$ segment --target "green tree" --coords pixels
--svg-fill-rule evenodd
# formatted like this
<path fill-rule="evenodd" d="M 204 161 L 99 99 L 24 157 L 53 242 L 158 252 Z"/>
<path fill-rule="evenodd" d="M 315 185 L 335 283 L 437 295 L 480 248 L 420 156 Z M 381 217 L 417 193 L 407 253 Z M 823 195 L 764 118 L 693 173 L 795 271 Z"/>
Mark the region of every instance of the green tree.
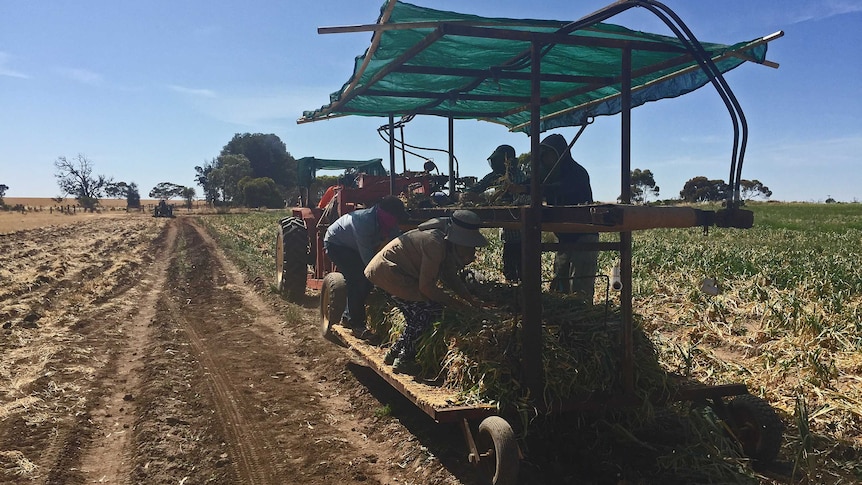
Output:
<path fill-rule="evenodd" d="M 137 185 L 134 183 L 128 183 L 122 181 L 108 184 L 105 189 L 106 194 L 108 197 L 120 199 L 126 199 L 127 205 L 127 209 L 140 209 L 140 196 Z"/>
<path fill-rule="evenodd" d="M 161 182 L 154 187 L 149 193 L 149 197 L 155 199 L 170 199 L 181 196 L 184 188 L 184 186 L 168 182 Z"/>
<path fill-rule="evenodd" d="M 195 189 L 190 187 L 183 187 L 183 192 L 182 190 L 181 196 L 185 202 L 185 204 L 187 209 L 192 209 L 194 200 L 196 193 Z"/>
<path fill-rule="evenodd" d="M 245 133 L 235 135 L 223 148 L 220 155 L 243 155 L 249 161 L 252 172 L 250 176 L 254 178 L 268 177 L 273 180 L 281 192 L 286 193 L 296 185 L 296 160 L 287 152 L 285 144 L 276 134 L 263 134 L 259 133 L 253 134 Z"/>
<path fill-rule="evenodd" d="M 105 191 L 106 195 L 111 198 L 117 198 L 115 199 L 125 198 L 127 194 L 128 186 L 125 182 L 114 182 L 116 183 L 111 183 L 106 186 Z"/>
<path fill-rule="evenodd" d="M 740 182 L 740 197 L 744 200 L 751 200 L 760 197 L 767 199 L 772 196 L 772 191 L 770 189 L 757 179 L 751 180 L 742 179 Z"/>
<path fill-rule="evenodd" d="M 5 205 L 4 199 L 6 191 L 10 188 L 8 186 L 4 184 L 0 184 L 0 207 L 5 206 Z"/>
<path fill-rule="evenodd" d="M 660 187 L 657 186 L 652 173 L 649 169 L 645 170 L 635 169 L 631 173 L 631 194 L 632 202 L 641 204 L 647 202 L 649 193 L 656 197 L 659 195 Z"/>
<path fill-rule="evenodd" d="M 240 181 L 239 186 L 243 194 L 243 199 L 247 207 L 285 208 L 285 201 L 273 180 L 267 177 L 255 178 L 245 177 Z"/>
<path fill-rule="evenodd" d="M 238 185 L 240 180 L 246 177 L 253 177 L 253 172 L 249 161 L 244 155 L 223 155 L 218 157 L 216 164 L 217 166 L 210 171 L 208 175 L 209 183 L 218 188 L 221 200 L 227 203 L 240 206 L 243 202 L 242 197 L 242 193 Z"/>
<path fill-rule="evenodd" d="M 140 196 L 137 184 L 135 183 L 129 183 L 126 189 L 126 193 L 127 209 L 140 209 Z"/>
<path fill-rule="evenodd" d="M 195 166 L 195 181 L 204 190 L 204 198 L 207 204 L 214 205 L 218 202 L 220 193 L 219 188 L 213 181 L 211 178 L 211 173 L 216 167 L 217 160 L 213 159 L 212 161 L 206 162 L 201 166 Z"/>
<path fill-rule="evenodd" d="M 55 174 L 60 189 L 63 195 L 73 195 L 85 210 L 94 210 L 98 204 L 98 199 L 103 197 L 106 187 L 112 183 L 112 179 L 103 175 L 93 176 L 93 163 L 80 153 L 74 160 L 68 160 L 64 157 L 59 157 L 54 163 L 57 170 Z"/>
<path fill-rule="evenodd" d="M 308 188 L 308 198 L 307 205 L 311 206 L 317 204 L 320 200 L 324 193 L 329 187 L 337 184 L 340 176 L 322 175 L 317 175 Z"/>
<path fill-rule="evenodd" d="M 687 181 L 682 191 L 680 191 L 680 198 L 686 202 L 692 202 L 721 201 L 726 199 L 730 189 L 728 185 L 722 180 L 715 179 L 711 180 L 703 176 L 698 176 Z"/>

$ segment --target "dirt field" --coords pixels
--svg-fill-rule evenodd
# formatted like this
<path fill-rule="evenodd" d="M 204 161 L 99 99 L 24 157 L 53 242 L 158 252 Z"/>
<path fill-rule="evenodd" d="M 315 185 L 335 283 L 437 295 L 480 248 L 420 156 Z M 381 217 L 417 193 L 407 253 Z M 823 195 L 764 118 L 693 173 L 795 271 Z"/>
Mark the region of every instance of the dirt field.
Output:
<path fill-rule="evenodd" d="M 126 217 L 126 200 L 104 199 L 100 201 L 100 210 L 96 213 L 85 212 L 79 207 L 75 207 L 77 203 L 72 199 L 66 199 L 58 203 L 49 198 L 11 198 L 7 197 L 2 200 L 9 208 L 20 206 L 25 207 L 25 211 L 5 210 L 0 211 L 0 235 L 20 230 L 79 222 L 84 219 L 107 217 Z M 151 199 L 141 200 L 141 212 L 151 214 L 153 207 L 159 202 Z"/>
<path fill-rule="evenodd" d="M 6 219 L 0 248 L 0 483 L 328 484 L 353 483 L 394 484 L 437 484 L 476 483 L 458 428 L 435 424 L 403 401 L 364 368 L 351 363 L 345 350 L 319 337 L 316 326 L 316 301 L 311 295 L 303 306 L 292 305 L 270 293 L 269 282 L 245 280 L 193 218 L 165 219 L 119 212 L 92 216 L 55 216 L 44 227 L 15 227 Z"/>

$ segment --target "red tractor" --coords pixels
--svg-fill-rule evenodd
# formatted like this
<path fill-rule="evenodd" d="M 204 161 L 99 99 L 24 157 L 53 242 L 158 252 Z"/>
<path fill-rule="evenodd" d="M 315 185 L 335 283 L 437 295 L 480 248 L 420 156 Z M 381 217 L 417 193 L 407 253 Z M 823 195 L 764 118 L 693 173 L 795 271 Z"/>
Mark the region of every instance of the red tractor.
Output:
<path fill-rule="evenodd" d="M 276 250 L 276 284 L 279 291 L 292 301 L 299 301 L 305 293 L 305 288 L 320 289 L 324 276 L 334 269 L 323 249 L 323 238 L 329 225 L 342 215 L 359 208 L 370 207 L 386 195 L 392 194 L 409 199 L 429 199 L 432 194 L 444 188 L 450 177 L 431 173 L 436 169 L 432 161 L 426 164 L 424 172 L 406 172 L 391 178 L 385 171 L 380 159 L 363 161 L 325 160 L 307 157 L 298 160 L 299 184 L 301 188 L 300 206 L 292 209 L 292 215 L 279 220 Z M 339 183 L 328 188 L 316 205 L 309 202 L 309 190 L 317 169 L 345 169 L 345 175 L 339 179 Z"/>

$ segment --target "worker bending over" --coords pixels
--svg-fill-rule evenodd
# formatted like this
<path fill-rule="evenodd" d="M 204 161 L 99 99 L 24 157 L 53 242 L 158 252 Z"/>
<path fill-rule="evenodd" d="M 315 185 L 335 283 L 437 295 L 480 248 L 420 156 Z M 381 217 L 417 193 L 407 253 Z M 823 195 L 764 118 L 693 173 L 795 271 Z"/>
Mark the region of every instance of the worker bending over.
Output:
<path fill-rule="evenodd" d="M 395 372 L 413 374 L 417 371 L 415 344 L 419 337 L 442 312 L 443 307 L 476 307 L 482 303 L 471 295 L 458 275 L 459 271 L 475 260 L 475 248 L 487 245 L 487 240 L 479 231 L 481 220 L 475 213 L 467 210 L 456 210 L 451 217 L 430 219 L 388 243 L 371 261 L 365 269 L 365 275 L 371 283 L 390 294 L 405 317 L 406 323 L 404 331 L 386 354 L 385 362 L 392 365 Z M 454 296 L 446 292 L 444 288 L 452 290 Z M 443 283 L 443 288 L 438 286 L 438 282 Z"/>
<path fill-rule="evenodd" d="M 347 305 L 340 323 L 351 328 L 360 337 L 366 328 L 366 314 L 365 305 L 372 286 L 364 274 L 365 267 L 381 247 L 401 233 L 398 224 L 406 220 L 407 216 L 404 204 L 397 196 L 388 195 L 370 208 L 357 210 L 341 216 L 328 228 L 324 237 L 324 249 L 329 258 L 343 275 L 347 286 Z"/>

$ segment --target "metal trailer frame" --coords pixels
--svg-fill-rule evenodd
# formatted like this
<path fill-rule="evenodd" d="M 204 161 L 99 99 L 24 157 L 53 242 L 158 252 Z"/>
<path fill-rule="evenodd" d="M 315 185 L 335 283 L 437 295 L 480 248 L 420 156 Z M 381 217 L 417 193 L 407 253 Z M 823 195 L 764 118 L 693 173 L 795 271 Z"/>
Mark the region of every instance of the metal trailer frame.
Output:
<path fill-rule="evenodd" d="M 645 229 L 702 227 L 749 228 L 753 226 L 753 213 L 740 208 L 739 186 L 748 127 L 740 106 L 720 72 L 679 17 L 668 8 L 655 0 L 620 0 L 571 24 L 572 30 L 603 21 L 633 7 L 643 7 L 662 19 L 686 46 L 724 102 L 733 121 L 734 145 L 729 182 L 733 189 L 724 209 L 715 211 L 683 207 L 648 207 L 631 205 L 631 83 L 632 79 L 631 46 L 621 41 L 617 46 L 622 52 L 619 77 L 613 81 L 620 84 L 621 120 L 621 204 L 597 204 L 578 206 L 543 206 L 538 160 L 541 118 L 540 107 L 543 101 L 540 89 L 542 47 L 550 43 L 573 42 L 565 36 L 516 30 L 493 29 L 441 23 L 435 27 L 440 35 L 452 35 L 516 39 L 529 42 L 531 92 L 529 132 L 532 153 L 530 205 L 513 207 L 470 207 L 481 217 L 484 227 L 518 229 L 522 231 L 522 379 L 533 396 L 543 396 L 542 359 L 541 252 L 561 249 L 617 251 L 620 259 L 621 303 L 621 345 L 620 360 L 624 394 L 600 401 L 573 400 L 551 409 L 538 399 L 531 403 L 539 410 L 554 412 L 593 409 L 599 406 L 637 404 L 641 401 L 634 396 L 634 373 L 632 291 L 632 232 Z M 482 461 L 466 420 L 497 414 L 491 409 L 480 406 L 439 408 L 425 404 L 385 365 L 367 351 L 368 345 L 360 342 L 343 329 L 331 326 L 324 305 L 328 294 L 325 281 L 321 296 L 321 313 L 325 334 L 331 332 L 380 376 L 437 422 L 461 422 L 470 452 L 470 461 Z M 748 394 L 745 384 L 728 384 L 716 386 L 698 385 L 682 387 L 670 400 L 689 400 L 711 404 L 721 417 L 729 417 L 721 397 Z M 541 242 L 542 231 L 565 232 L 617 232 L 619 241 L 591 244 L 550 244 Z M 411 209 L 411 224 L 417 224 L 429 218 L 450 215 L 452 208 Z M 320 28 L 318 33 L 354 32 L 380 29 L 375 25 L 353 27 Z M 454 173 L 453 158 L 454 118 L 449 116 L 450 174 Z M 395 144 L 390 142 L 390 170 L 395 173 Z M 389 115 L 390 140 L 394 139 L 394 115 Z M 761 40 L 767 42 L 783 36 L 782 31 Z M 763 61 L 766 66 L 777 67 L 774 63 Z M 454 193 L 454 184 L 450 181 L 450 194 Z M 405 56 L 398 61 L 405 62 L 412 56 Z M 494 73 L 505 78 L 506 72 Z"/>

